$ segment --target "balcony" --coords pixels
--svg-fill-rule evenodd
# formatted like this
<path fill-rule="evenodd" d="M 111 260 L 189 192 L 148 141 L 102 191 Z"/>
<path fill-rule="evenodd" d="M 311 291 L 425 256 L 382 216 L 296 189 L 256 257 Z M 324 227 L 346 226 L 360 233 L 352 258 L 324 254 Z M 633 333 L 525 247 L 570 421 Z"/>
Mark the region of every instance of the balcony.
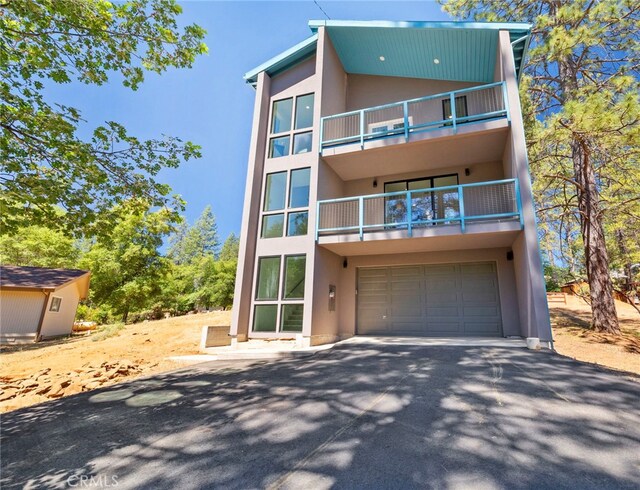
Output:
<path fill-rule="evenodd" d="M 503 180 L 362 196 L 357 196 L 321 201 L 317 204 L 316 242 L 341 255 L 356 255 L 364 253 L 382 253 L 510 246 L 523 224 L 519 187 L 516 179 Z M 368 246 L 362 247 L 361 242 L 368 242 Z M 374 246 L 376 242 L 384 245 Z"/>
<path fill-rule="evenodd" d="M 321 155 L 343 180 L 348 180 L 389 173 L 384 171 L 388 163 L 388 153 L 382 150 L 394 146 L 394 159 L 397 163 L 397 172 L 409 172 L 419 170 L 416 165 L 438 165 L 445 156 L 448 163 L 454 165 L 465 164 L 469 154 L 473 154 L 477 161 L 496 161 L 501 159 L 510 119 L 507 102 L 505 82 L 491 84 L 444 93 L 323 117 L 321 121 Z"/>

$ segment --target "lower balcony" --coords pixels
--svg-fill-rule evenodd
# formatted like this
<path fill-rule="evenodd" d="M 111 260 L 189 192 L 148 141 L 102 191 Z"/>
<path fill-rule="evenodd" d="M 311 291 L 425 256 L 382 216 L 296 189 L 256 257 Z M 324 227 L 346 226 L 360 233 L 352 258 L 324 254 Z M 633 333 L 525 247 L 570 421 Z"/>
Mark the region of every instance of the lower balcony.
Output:
<path fill-rule="evenodd" d="M 316 241 L 320 245 L 340 255 L 359 255 L 464 249 L 509 247 L 523 226 L 519 188 L 517 179 L 505 180 L 359 196 L 320 201 L 317 205 Z"/>

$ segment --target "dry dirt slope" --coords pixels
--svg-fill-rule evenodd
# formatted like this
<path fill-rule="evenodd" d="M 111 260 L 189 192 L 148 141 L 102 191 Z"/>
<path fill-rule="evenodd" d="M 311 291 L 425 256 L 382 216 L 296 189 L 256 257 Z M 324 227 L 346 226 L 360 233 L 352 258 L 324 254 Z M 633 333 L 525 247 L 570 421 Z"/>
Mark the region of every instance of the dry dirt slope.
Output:
<path fill-rule="evenodd" d="M 180 365 L 166 357 L 197 354 L 202 325 L 230 325 L 231 313 L 227 311 L 185 316 L 127 326 L 120 329 L 110 327 L 90 335 L 19 346 L 3 347 L 0 356 L 1 373 L 0 378 L 0 411 L 3 412 L 102 386 L 113 384 L 123 380 L 176 368 Z"/>

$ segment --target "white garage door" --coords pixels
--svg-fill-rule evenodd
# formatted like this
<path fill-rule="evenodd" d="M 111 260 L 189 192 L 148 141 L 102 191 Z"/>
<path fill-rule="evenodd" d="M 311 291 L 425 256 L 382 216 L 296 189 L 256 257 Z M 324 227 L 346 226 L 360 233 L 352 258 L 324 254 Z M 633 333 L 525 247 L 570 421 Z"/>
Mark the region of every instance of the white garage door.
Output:
<path fill-rule="evenodd" d="M 357 333 L 364 335 L 474 336 L 502 336 L 502 327 L 495 262 L 478 263 L 397 266 L 373 268 L 362 268 L 358 270 L 357 309 Z"/>

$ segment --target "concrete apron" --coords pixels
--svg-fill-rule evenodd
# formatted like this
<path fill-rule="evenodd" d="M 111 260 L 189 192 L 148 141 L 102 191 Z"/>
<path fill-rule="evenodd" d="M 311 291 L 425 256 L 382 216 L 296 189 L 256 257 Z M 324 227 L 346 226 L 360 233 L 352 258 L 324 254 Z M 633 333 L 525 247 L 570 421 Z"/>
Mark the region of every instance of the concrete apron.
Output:
<path fill-rule="evenodd" d="M 526 348 L 526 344 L 525 339 L 521 338 L 461 337 L 423 337 L 401 336 L 355 336 L 341 342 L 343 344 L 381 345 L 379 344 L 395 345 L 441 346 L 472 347 L 484 346 L 489 347 L 501 347 Z"/>
<path fill-rule="evenodd" d="M 295 341 L 277 341 L 251 340 L 232 346 L 205 348 L 202 355 L 180 356 L 172 357 L 168 359 L 184 364 L 194 364 L 219 360 L 243 360 L 288 359 L 311 356 L 318 352 L 330 349 L 337 345 L 392 345 L 437 346 L 522 348 L 526 348 L 525 339 L 517 338 L 456 337 L 409 337 L 387 336 L 355 336 L 336 343 L 310 347 L 298 347 Z"/>

